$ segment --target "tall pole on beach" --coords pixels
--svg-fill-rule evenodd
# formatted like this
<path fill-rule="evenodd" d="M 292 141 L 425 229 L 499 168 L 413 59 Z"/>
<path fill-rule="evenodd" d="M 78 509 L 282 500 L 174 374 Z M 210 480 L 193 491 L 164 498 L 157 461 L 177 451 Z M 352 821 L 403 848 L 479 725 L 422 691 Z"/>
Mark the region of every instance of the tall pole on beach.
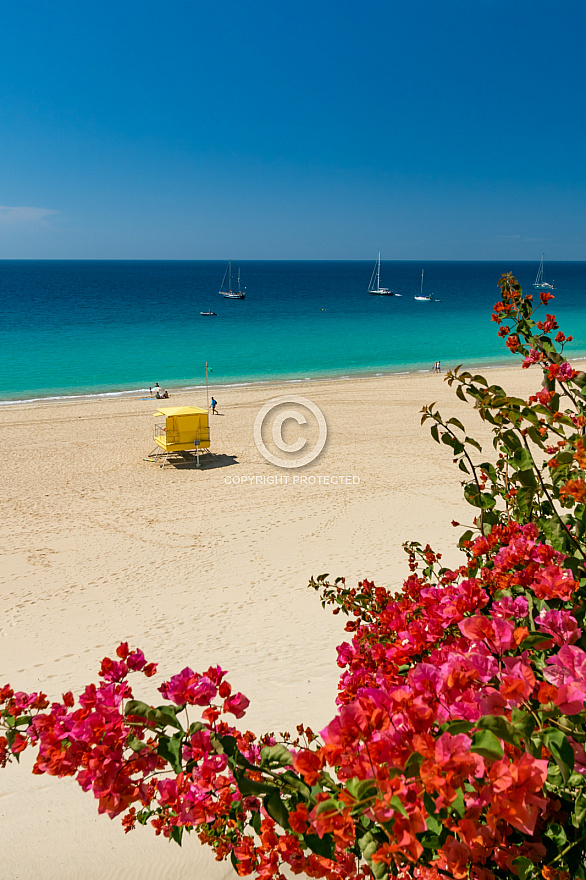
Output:
<path fill-rule="evenodd" d="M 208 378 L 208 365 L 207 360 L 205 364 L 206 372 L 206 392 L 207 406 L 209 412 L 209 399 Z"/>

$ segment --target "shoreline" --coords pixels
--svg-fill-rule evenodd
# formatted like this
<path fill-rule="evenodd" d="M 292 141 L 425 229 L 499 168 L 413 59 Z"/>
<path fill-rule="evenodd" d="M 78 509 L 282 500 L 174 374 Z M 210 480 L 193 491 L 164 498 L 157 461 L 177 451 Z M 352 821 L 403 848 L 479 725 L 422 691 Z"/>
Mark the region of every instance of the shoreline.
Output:
<path fill-rule="evenodd" d="M 223 391 L 240 388 L 282 386 L 310 383 L 330 383 L 420 376 L 434 373 L 432 367 L 364 372 L 360 371 L 339 373 L 332 375 L 318 374 L 301 378 L 290 378 L 286 376 L 272 376 L 265 378 L 246 380 L 239 382 L 219 382 L 190 385 L 165 386 L 170 394 L 177 396 L 189 393 L 205 391 L 207 386 L 212 394 L 213 389 Z M 103 391 L 92 393 L 72 393 L 63 395 L 0 399 L 0 410 L 17 406 L 38 406 L 120 400 L 145 399 L 158 400 L 154 397 L 148 397 L 149 387 L 142 389 Z M 456 365 L 467 370 L 476 372 L 501 370 L 505 371 L 521 369 L 521 362 L 518 358 L 512 363 L 512 357 L 506 361 L 499 361 L 464 363 Z M 573 362 L 586 361 L 586 349 L 583 354 L 568 357 Z M 450 371 L 442 368 L 440 375 L 444 376 Z"/>

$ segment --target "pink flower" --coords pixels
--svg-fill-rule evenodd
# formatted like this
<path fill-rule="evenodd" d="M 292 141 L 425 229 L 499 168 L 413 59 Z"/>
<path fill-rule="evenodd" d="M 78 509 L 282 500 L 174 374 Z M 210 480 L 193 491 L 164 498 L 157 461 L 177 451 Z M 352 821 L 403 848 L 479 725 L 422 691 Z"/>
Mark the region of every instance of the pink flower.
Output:
<path fill-rule="evenodd" d="M 478 614 L 471 617 L 466 618 L 458 623 L 460 630 L 464 636 L 472 641 L 484 642 L 495 652 L 501 654 L 515 646 L 514 637 L 515 628 L 509 621 L 502 618 L 495 618 L 491 620 L 484 616 Z"/>
<path fill-rule="evenodd" d="M 509 619 L 514 618 L 525 618 L 528 613 L 528 601 L 523 595 L 514 600 L 510 597 L 506 597 L 493 603 L 492 610 L 493 615 Z"/>
<path fill-rule="evenodd" d="M 538 351 L 534 349 L 530 349 L 528 356 L 524 360 L 522 364 L 522 368 L 525 369 L 536 363 L 541 359 L 541 355 Z"/>
<path fill-rule="evenodd" d="M 537 598 L 544 599 L 558 598 L 567 601 L 571 598 L 573 592 L 577 589 L 578 585 L 568 570 L 564 570 L 555 565 L 550 565 L 536 573 L 535 579 L 531 586 Z"/>
<path fill-rule="evenodd" d="M 576 620 L 568 610 L 543 610 L 536 619 L 535 621 L 540 630 L 551 635 L 555 643 L 560 646 L 575 643 L 581 635 L 582 631 L 578 626 Z"/>
<path fill-rule="evenodd" d="M 240 718 L 244 716 L 246 710 L 250 703 L 249 699 L 241 693 L 239 692 L 228 697 L 224 702 L 222 711 L 232 713 L 236 718 Z"/>
<path fill-rule="evenodd" d="M 217 686 L 206 676 L 202 676 L 194 672 L 189 668 L 185 668 L 182 672 L 162 684 L 159 688 L 160 693 L 165 697 L 178 705 L 191 704 L 207 706 L 217 694 Z"/>
<path fill-rule="evenodd" d="M 568 362 L 564 362 L 560 367 L 557 376 L 558 381 L 565 381 L 569 380 L 573 378 L 577 375 L 577 371 L 572 368 Z"/>
<path fill-rule="evenodd" d="M 563 714 L 571 715 L 580 713 L 584 708 L 586 700 L 586 653 L 578 647 L 571 645 L 564 645 L 556 655 L 547 659 L 548 669 L 544 670 L 544 678 L 559 689 L 554 699 L 555 703 Z"/>

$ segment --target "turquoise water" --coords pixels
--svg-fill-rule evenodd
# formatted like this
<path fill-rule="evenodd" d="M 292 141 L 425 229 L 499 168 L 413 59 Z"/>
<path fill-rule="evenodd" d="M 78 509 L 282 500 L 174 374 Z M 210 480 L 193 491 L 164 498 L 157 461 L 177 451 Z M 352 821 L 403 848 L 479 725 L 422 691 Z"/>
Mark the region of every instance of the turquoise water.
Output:
<path fill-rule="evenodd" d="M 226 264 L 212 261 L 0 261 L 0 302 L 5 319 L 0 330 L 0 401 L 76 395 L 113 394 L 144 390 L 157 381 L 166 388 L 198 386 L 205 382 L 205 362 L 211 365 L 213 384 L 427 370 L 439 359 L 445 369 L 462 362 L 475 366 L 513 362 L 489 317 L 498 295 L 497 282 L 503 272 L 512 271 L 529 291 L 539 263 L 494 262 L 382 262 L 381 282 L 402 294 L 401 298 L 369 296 L 367 290 L 373 262 L 242 261 L 241 266 L 247 299 L 231 301 L 217 295 Z M 575 336 L 571 348 L 576 355 L 586 355 L 586 262 L 546 263 L 545 277 L 556 282 L 555 298 L 548 310 L 556 313 L 563 329 Z M 425 271 L 425 293 L 433 293 L 435 302 L 417 302 L 422 267 Z M 201 317 L 200 311 L 215 310 L 218 317 Z"/>

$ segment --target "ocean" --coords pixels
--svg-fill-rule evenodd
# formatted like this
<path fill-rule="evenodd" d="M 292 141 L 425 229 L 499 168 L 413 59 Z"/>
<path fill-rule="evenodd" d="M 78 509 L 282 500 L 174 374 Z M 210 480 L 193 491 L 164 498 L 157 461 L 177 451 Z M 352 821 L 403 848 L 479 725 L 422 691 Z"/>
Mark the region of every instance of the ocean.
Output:
<path fill-rule="evenodd" d="M 374 261 L 242 261 L 240 265 L 246 300 L 229 300 L 218 295 L 226 263 L 213 261 L 0 261 L 0 302 L 4 321 L 0 328 L 0 402 L 76 396 L 113 395 L 145 391 L 156 382 L 168 390 L 203 386 L 207 360 L 212 386 L 276 380 L 292 380 L 430 370 L 439 359 L 443 370 L 463 363 L 475 367 L 519 361 L 508 353 L 491 320 L 491 307 L 498 297 L 497 281 L 503 272 L 513 271 L 527 292 L 531 290 L 539 262 L 434 262 L 382 261 L 380 282 L 403 295 L 390 297 L 372 296 L 367 291 Z M 586 262 L 545 263 L 545 277 L 557 287 L 548 311 L 555 313 L 563 330 L 575 337 L 568 349 L 574 356 L 586 356 Z M 425 272 L 425 293 L 433 293 L 433 302 L 417 302 L 422 268 Z M 200 311 L 217 311 L 217 317 L 202 317 Z"/>

